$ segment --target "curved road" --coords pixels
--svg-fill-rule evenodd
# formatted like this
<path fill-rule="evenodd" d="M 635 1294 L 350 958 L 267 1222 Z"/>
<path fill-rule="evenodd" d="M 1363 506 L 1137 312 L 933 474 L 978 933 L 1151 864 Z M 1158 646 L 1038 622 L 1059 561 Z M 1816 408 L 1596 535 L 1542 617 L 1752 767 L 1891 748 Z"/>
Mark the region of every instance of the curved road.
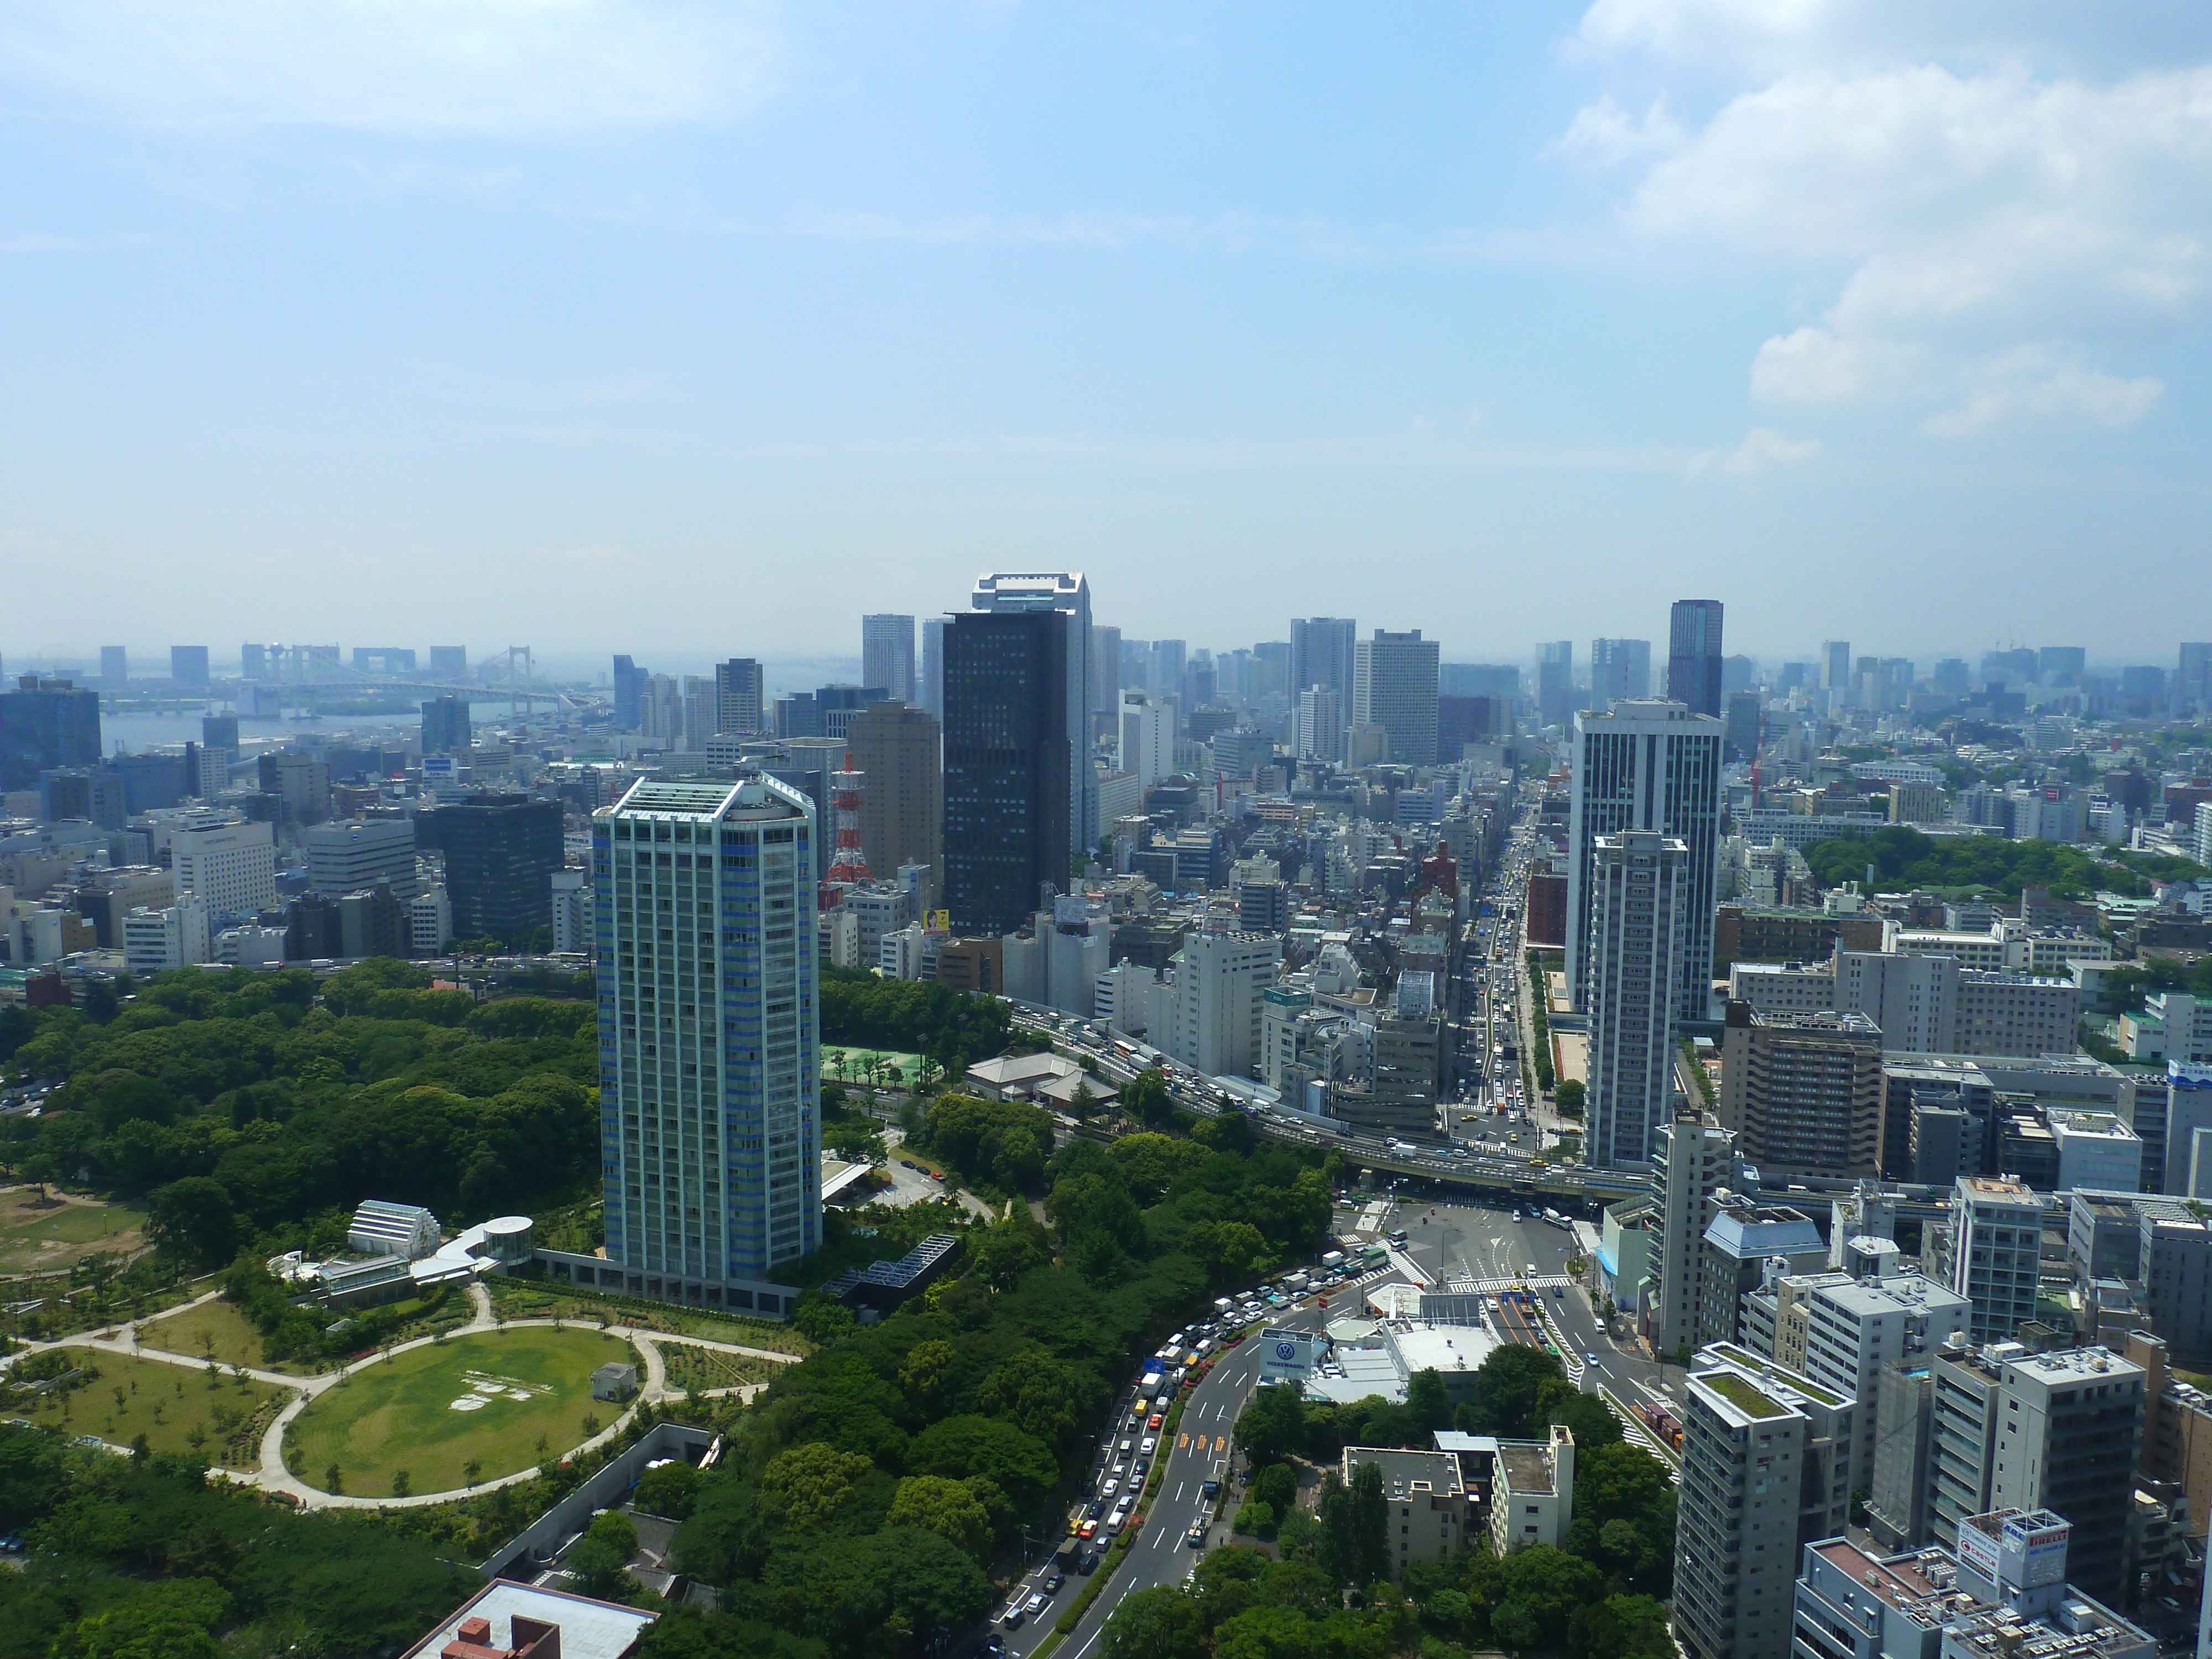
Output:
<path fill-rule="evenodd" d="M 1135 1591 L 1184 1580 L 1202 1553 L 1187 1543 L 1190 1527 L 1203 1518 L 1210 1522 L 1217 1500 L 1202 1496 L 1200 1487 L 1212 1462 L 1230 1457 L 1234 1424 L 1257 1380 L 1257 1328 L 1220 1360 L 1186 1399 L 1176 1438 L 1142 1529 L 1109 1584 L 1054 1656 L 1054 1659 L 1089 1659 L 1115 1607 L 1121 1598 Z M 1054 1629 L 1057 1608 L 1006 1638 L 1009 1655 L 1027 1655 Z M 1315 1330 L 1326 1315 L 1309 1305 L 1279 1311 L 1267 1326 Z M 1340 1290 L 1331 1304 L 1340 1314 L 1359 1305 L 1362 1291 Z M 1226 1522 L 1210 1526 L 1206 1548 L 1227 1541 Z M 1085 1581 L 1072 1576 L 1063 1598 Z"/>
<path fill-rule="evenodd" d="M 283 1432 L 310 1401 L 349 1376 L 440 1340 L 426 1334 L 331 1371 L 307 1376 L 248 1368 L 247 1374 L 256 1381 L 294 1393 L 264 1433 L 257 1470 L 210 1469 L 210 1476 L 289 1495 L 302 1508 L 386 1509 L 416 1507 L 450 1502 L 534 1478 L 536 1465 L 464 1488 L 400 1497 L 338 1495 L 313 1486 L 288 1470 L 283 1456 Z M 611 1324 L 603 1333 L 629 1341 L 639 1351 L 644 1369 L 637 1404 L 618 1415 L 609 1426 L 571 1451 L 584 1451 L 611 1442 L 627 1426 L 640 1405 L 671 1398 L 660 1344 L 675 1343 L 784 1364 L 795 1362 L 794 1354 Z M 46 1343 L 27 1343 L 19 1356 L 63 1347 L 79 1347 L 199 1370 L 210 1363 L 203 1358 L 143 1346 L 143 1328 L 213 1299 L 212 1291 L 186 1304 L 121 1328 L 113 1338 L 83 1333 Z M 490 1332 L 498 1328 L 489 1292 L 479 1282 L 467 1286 L 475 1317 L 450 1334 L 455 1336 Z M 589 1321 L 508 1320 L 504 1328 L 517 1329 L 566 1324 L 572 1328 L 593 1328 Z M 748 1400 L 764 1382 L 704 1391 L 708 1395 L 737 1393 Z M 17 1356 L 0 1357 L 0 1370 L 9 1367 Z"/>
<path fill-rule="evenodd" d="M 1188 1545 L 1189 1527 L 1202 1518 L 1211 1521 L 1214 1503 L 1199 1491 L 1212 1462 L 1233 1455 L 1233 1425 L 1257 1380 L 1256 1331 L 1221 1359 L 1188 1398 L 1146 1525 L 1107 1587 L 1056 1650 L 1052 1659 L 1092 1659 L 1105 1623 L 1122 1596 L 1157 1585 L 1179 1583 L 1193 1569 L 1200 1553 Z M 1539 1281 L 1564 1277 L 1566 1259 L 1579 1249 L 1569 1231 L 1536 1218 L 1515 1222 L 1510 1210 L 1440 1200 L 1399 1204 L 1389 1222 L 1407 1231 L 1407 1255 L 1436 1281 L 1518 1279 L 1533 1264 Z M 1647 1400 L 1672 1406 L 1679 1402 L 1681 1372 L 1607 1338 L 1582 1289 L 1571 1288 L 1557 1297 L 1544 1291 L 1542 1307 L 1585 1391 L 1604 1390 L 1631 1408 Z M 1370 1290 L 1404 1277 L 1393 1273 L 1370 1285 L 1339 1288 L 1325 1310 L 1306 1304 L 1267 1322 L 1270 1326 L 1315 1329 L 1326 1319 L 1359 1313 Z M 1085 1581 L 1072 1575 L 1053 1607 L 1015 1632 L 1000 1632 L 1010 1656 L 1031 1654 L 1054 1628 L 1060 1611 Z M 1023 1593 L 1040 1588 L 1050 1567 L 1047 1563 L 1024 1576 Z M 1210 1525 L 1206 1548 L 1226 1542 L 1226 1524 Z M 1649 1437 L 1632 1429 L 1631 1437 L 1649 1447 Z"/>

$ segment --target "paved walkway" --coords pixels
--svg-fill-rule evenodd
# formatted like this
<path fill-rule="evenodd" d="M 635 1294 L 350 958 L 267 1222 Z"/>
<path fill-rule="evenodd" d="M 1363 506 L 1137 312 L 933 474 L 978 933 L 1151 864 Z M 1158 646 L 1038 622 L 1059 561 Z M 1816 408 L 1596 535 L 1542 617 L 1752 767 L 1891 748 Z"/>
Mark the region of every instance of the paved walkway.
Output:
<path fill-rule="evenodd" d="M 335 1494 L 311 1486 L 288 1469 L 283 1460 L 284 1432 L 311 1401 L 350 1376 L 441 1339 L 428 1334 L 318 1376 L 306 1376 L 249 1367 L 246 1374 L 255 1381 L 294 1392 L 263 1436 L 258 1468 L 251 1472 L 216 1470 L 216 1474 L 242 1485 L 286 1494 L 303 1508 L 378 1509 L 417 1507 L 454 1501 L 530 1480 L 537 1474 L 536 1465 L 468 1487 L 402 1497 Z M 644 1405 L 682 1395 L 669 1388 L 661 1345 L 673 1343 L 781 1364 L 795 1363 L 799 1355 L 616 1324 L 597 1327 L 590 1321 L 529 1319 L 497 1322 L 488 1288 L 473 1281 L 467 1286 L 475 1316 L 448 1335 L 556 1326 L 599 1329 L 634 1345 L 641 1357 L 644 1376 L 637 1402 L 599 1433 L 563 1455 L 574 1455 L 614 1442 Z M 114 1335 L 80 1334 L 24 1346 L 19 1355 L 78 1346 L 201 1371 L 206 1358 L 141 1345 L 139 1327 L 198 1306 L 220 1293 L 212 1291 L 183 1306 L 118 1328 Z M 736 1395 L 748 1402 L 767 1384 L 753 1382 L 702 1391 L 705 1398 Z M 17 1356 L 0 1357 L 2 1370 Z"/>

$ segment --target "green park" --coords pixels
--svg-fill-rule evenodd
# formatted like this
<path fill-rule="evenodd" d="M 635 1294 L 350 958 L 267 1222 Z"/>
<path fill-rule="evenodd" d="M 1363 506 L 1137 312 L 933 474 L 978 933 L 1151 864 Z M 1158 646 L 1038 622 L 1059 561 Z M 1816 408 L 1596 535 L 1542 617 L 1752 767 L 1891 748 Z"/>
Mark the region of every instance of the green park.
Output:
<path fill-rule="evenodd" d="M 320 1489 L 367 1496 L 389 1496 L 401 1474 L 414 1493 L 453 1490 L 514 1473 L 562 1455 L 614 1421 L 625 1407 L 592 1398 L 591 1373 L 605 1363 L 636 1361 L 628 1343 L 593 1330 L 537 1327 L 475 1333 L 423 1345 L 356 1370 L 315 1398 L 291 1425 L 286 1438 L 286 1462 L 293 1474 Z"/>

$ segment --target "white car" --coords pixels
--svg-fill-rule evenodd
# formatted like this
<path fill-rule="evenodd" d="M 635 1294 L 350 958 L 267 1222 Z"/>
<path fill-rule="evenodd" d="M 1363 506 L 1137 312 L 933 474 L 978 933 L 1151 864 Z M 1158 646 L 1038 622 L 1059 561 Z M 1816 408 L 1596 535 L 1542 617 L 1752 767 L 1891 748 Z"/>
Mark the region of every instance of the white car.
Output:
<path fill-rule="evenodd" d="M 1148 1436 L 1142 1440 L 1139 1449 L 1139 1455 L 1147 1457 L 1151 1456 L 1156 1449 L 1157 1437 Z"/>

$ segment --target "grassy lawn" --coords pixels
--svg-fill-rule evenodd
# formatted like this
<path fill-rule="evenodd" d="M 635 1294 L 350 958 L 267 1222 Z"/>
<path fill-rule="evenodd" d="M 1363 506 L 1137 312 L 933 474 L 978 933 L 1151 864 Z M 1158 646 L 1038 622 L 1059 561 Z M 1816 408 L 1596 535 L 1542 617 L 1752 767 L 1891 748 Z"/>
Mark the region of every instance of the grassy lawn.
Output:
<path fill-rule="evenodd" d="M 303 1373 L 304 1368 L 291 1360 L 273 1365 L 264 1358 L 262 1339 L 257 1328 L 233 1304 L 219 1298 L 196 1308 L 138 1325 L 139 1346 L 185 1355 L 198 1360 L 211 1356 L 225 1366 L 241 1364 L 252 1368 Z"/>
<path fill-rule="evenodd" d="M 84 1386 L 39 1398 L 35 1404 L 15 1403 L 9 1410 L 43 1426 L 53 1427 L 72 1435 L 93 1435 L 118 1446 L 128 1446 L 142 1432 L 155 1453 L 192 1453 L 223 1468 L 248 1470 L 258 1468 L 260 1433 L 288 1391 L 250 1381 L 241 1386 L 225 1371 L 213 1388 L 205 1372 L 155 1361 L 85 1352 L 79 1363 L 100 1375 Z"/>
<path fill-rule="evenodd" d="M 25 1273 L 68 1269 L 82 1255 L 100 1250 L 129 1253 L 143 1246 L 143 1210 L 137 1206 L 90 1200 L 64 1200 L 40 1205 L 36 1187 L 21 1187 L 0 1193 L 0 1273 Z"/>
<path fill-rule="evenodd" d="M 345 1492 L 379 1496 L 392 1492 L 394 1474 L 407 1471 L 413 1492 L 424 1492 L 461 1487 L 470 1460 L 480 1461 L 479 1480 L 496 1479 L 565 1452 L 587 1437 L 586 1415 L 605 1428 L 625 1408 L 591 1399 L 590 1375 L 600 1364 L 635 1359 L 627 1344 L 594 1330 L 538 1328 L 468 1335 L 417 1348 L 355 1375 L 316 1398 L 295 1421 L 287 1437 L 286 1459 L 294 1474 L 320 1488 L 335 1462 Z M 469 1409 L 455 1409 L 458 1401 L 482 1401 Z"/>

